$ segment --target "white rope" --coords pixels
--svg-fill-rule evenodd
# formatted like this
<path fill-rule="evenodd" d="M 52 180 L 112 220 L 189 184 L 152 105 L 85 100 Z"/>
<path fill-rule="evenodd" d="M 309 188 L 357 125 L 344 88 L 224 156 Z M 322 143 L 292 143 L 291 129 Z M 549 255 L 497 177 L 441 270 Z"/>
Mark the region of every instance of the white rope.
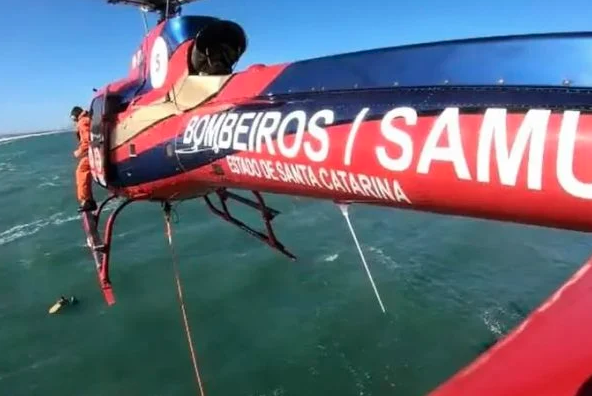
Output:
<path fill-rule="evenodd" d="M 381 309 L 384 314 L 386 311 L 378 291 L 375 284 L 367 263 L 359 243 L 352 225 L 349 218 L 348 209 L 348 204 L 337 204 L 341 211 L 347 223 L 352 236 L 369 279 Z"/>

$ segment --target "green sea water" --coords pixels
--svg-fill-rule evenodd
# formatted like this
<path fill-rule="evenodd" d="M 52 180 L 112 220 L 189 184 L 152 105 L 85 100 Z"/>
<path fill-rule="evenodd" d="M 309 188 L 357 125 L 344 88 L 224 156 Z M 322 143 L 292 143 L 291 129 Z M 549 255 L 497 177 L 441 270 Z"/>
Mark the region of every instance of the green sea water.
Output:
<path fill-rule="evenodd" d="M 179 222 L 174 225 L 174 241 L 183 281 L 187 309 L 206 395 L 424 395 L 476 357 L 485 344 L 507 332 L 521 320 L 520 311 L 530 312 L 573 273 L 592 252 L 592 240 L 586 234 L 364 206 L 350 207 L 350 216 L 387 310 L 382 314 L 340 211 L 332 203 L 300 198 L 266 195 L 269 204 L 282 212 L 275 221 L 276 233 L 299 260 L 293 263 L 241 231 L 211 215 L 202 201 L 185 201 L 176 208 Z M 112 278 L 118 303 L 105 307 L 76 209 L 73 181 L 74 139 L 69 133 L 1 143 L 0 148 L 0 396 L 32 395 L 191 395 L 197 392 L 177 297 L 161 208 L 157 204 L 139 203 L 129 206 L 117 220 L 112 257 Z M 76 295 L 81 303 L 54 316 L 46 311 L 60 295 Z M 259 218 L 249 209 L 234 208 L 253 224 Z"/>

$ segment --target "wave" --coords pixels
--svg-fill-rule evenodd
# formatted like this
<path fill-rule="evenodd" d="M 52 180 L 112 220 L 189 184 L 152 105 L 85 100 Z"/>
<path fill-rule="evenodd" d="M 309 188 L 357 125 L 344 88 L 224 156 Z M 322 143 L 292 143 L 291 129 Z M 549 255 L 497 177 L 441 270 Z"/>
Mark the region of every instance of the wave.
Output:
<path fill-rule="evenodd" d="M 37 360 L 26 366 L 21 367 L 7 372 L 0 372 L 0 382 L 11 377 L 18 376 L 27 373 L 27 375 L 30 375 L 29 372 L 35 370 L 43 368 L 48 365 L 55 364 L 59 362 L 62 356 L 59 355 L 56 355 L 39 360 Z"/>
<path fill-rule="evenodd" d="M 61 184 L 59 183 L 60 179 L 60 175 L 54 175 L 50 177 L 47 177 L 42 175 L 38 185 L 37 184 L 37 188 L 56 187 L 60 186 Z M 3 163 L 0 163 L 0 169 L 2 164 Z"/>
<path fill-rule="evenodd" d="M 47 218 L 33 221 L 28 223 L 17 225 L 0 233 L 0 246 L 4 245 L 19 239 L 35 234 L 44 228 L 53 225 L 57 226 L 68 222 L 76 220 L 82 217 L 79 215 L 64 217 L 62 212 L 54 214 Z"/>
<path fill-rule="evenodd" d="M 37 220 L 27 223 L 17 225 L 0 233 L 0 246 L 4 245 L 19 239 L 33 235 L 45 228 L 49 226 L 58 226 L 73 221 L 81 219 L 81 215 L 80 214 L 68 216 L 64 216 L 64 212 L 58 212 L 46 218 Z M 102 213 L 106 213 L 115 209 L 121 201 L 123 199 L 115 199 L 106 204 Z"/>
<path fill-rule="evenodd" d="M 16 168 L 15 167 L 12 163 L 8 162 L 0 162 L 0 172 L 11 172 L 15 171 Z"/>
<path fill-rule="evenodd" d="M 481 317 L 484 323 L 490 332 L 497 338 L 502 337 L 505 333 L 505 329 L 503 324 L 500 320 L 495 317 L 494 313 L 490 310 L 486 310 L 482 313 Z"/>
<path fill-rule="evenodd" d="M 0 233 L 0 246 L 4 245 L 19 239 L 33 235 L 45 228 L 49 226 L 58 226 L 73 221 L 81 219 L 81 214 L 66 216 L 65 217 L 63 212 L 59 212 L 53 214 L 49 217 L 22 224 L 17 225 Z M 122 199 L 114 199 L 104 206 L 104 213 L 111 211 L 117 207 L 121 200 Z"/>
<path fill-rule="evenodd" d="M 51 131 L 39 133 L 35 133 L 16 135 L 0 138 L 0 145 L 6 144 L 16 140 L 20 140 L 23 139 L 44 136 L 70 132 L 67 130 L 57 130 L 55 131 Z"/>
<path fill-rule="evenodd" d="M 395 269 L 400 267 L 399 263 L 398 263 L 391 257 L 384 253 L 384 251 L 380 248 L 372 246 L 368 246 L 367 249 L 371 252 L 373 253 L 375 259 L 381 264 L 385 266 L 389 269 Z"/>

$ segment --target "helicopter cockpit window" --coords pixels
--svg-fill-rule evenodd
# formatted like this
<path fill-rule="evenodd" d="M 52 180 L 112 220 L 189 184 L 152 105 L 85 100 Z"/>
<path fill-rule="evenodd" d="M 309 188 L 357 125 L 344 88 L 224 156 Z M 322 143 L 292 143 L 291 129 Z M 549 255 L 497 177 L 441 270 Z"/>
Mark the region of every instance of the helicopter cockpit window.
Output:
<path fill-rule="evenodd" d="M 201 30 L 196 36 L 190 57 L 191 74 L 212 75 L 224 75 L 231 74 L 235 65 L 243 54 L 246 48 L 246 37 L 242 28 L 234 22 L 222 20 L 210 23 Z"/>

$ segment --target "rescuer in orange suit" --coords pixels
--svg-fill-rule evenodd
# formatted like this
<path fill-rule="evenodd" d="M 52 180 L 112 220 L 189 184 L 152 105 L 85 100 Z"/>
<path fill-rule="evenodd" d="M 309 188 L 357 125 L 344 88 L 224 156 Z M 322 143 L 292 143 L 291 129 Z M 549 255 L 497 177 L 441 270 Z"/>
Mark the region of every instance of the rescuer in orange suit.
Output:
<path fill-rule="evenodd" d="M 92 179 L 88 154 L 88 150 L 90 142 L 90 118 L 89 113 L 78 106 L 74 106 L 71 111 L 70 117 L 76 125 L 75 131 L 79 142 L 77 149 L 73 153 L 75 158 L 79 160 L 75 173 L 76 189 L 77 198 L 80 204 L 78 210 L 79 212 L 96 210 L 97 206 L 92 194 Z"/>

